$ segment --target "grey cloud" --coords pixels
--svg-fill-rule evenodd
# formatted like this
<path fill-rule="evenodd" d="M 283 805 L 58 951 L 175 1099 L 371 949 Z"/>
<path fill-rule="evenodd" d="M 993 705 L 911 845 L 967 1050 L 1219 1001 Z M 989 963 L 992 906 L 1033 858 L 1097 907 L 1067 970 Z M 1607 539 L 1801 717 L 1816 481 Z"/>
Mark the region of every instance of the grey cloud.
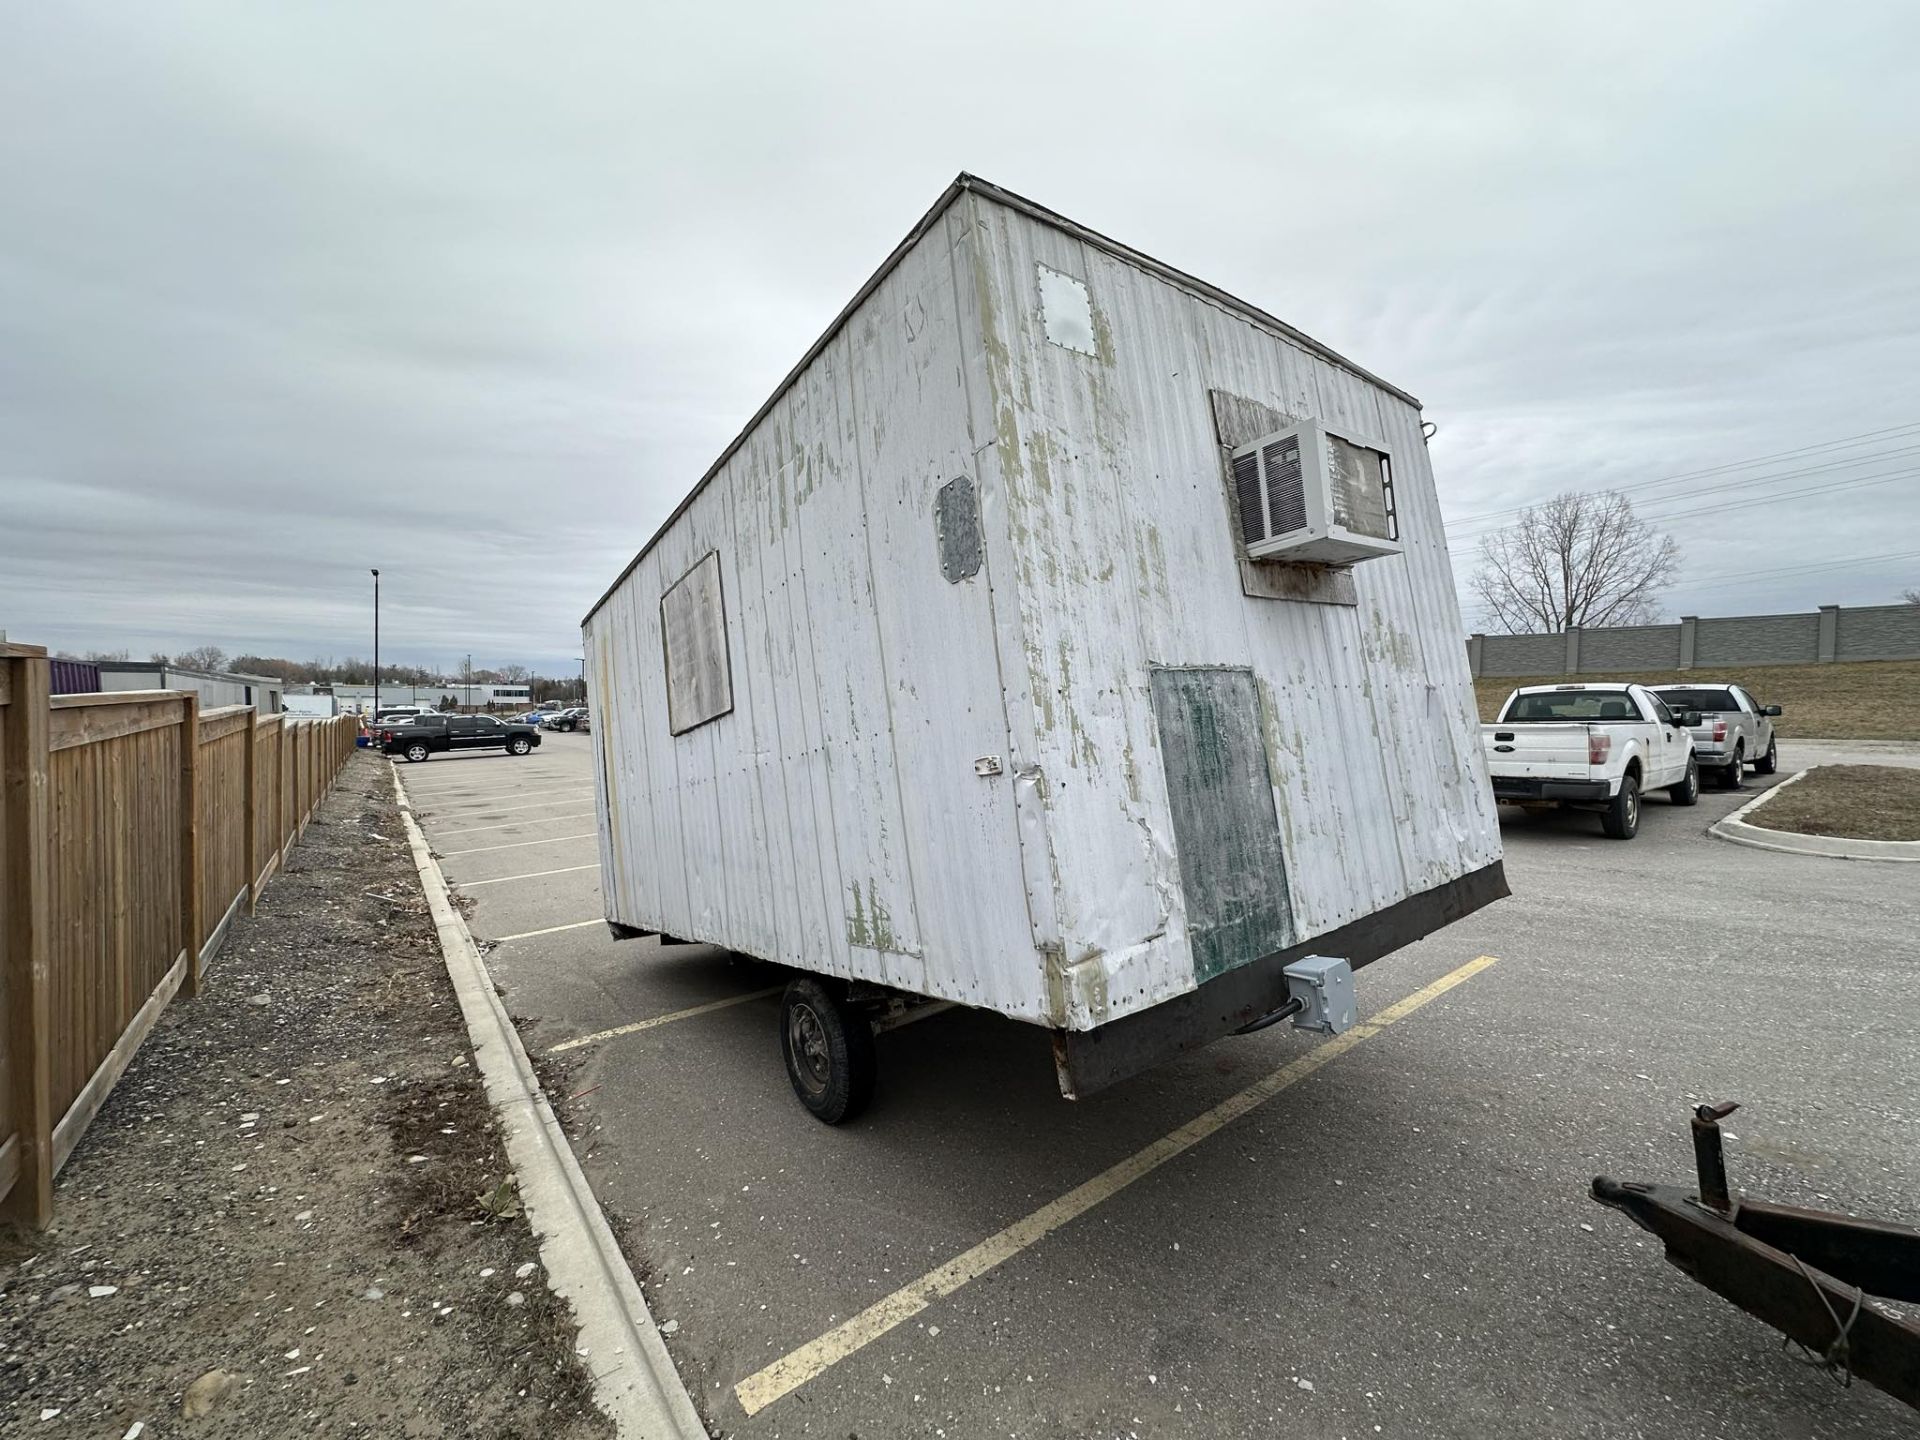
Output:
<path fill-rule="evenodd" d="M 1905 72 L 1920 16 L 1895 1 L 1829 10 L 1811 27 L 1800 7 L 1354 5 L 1298 16 L 1277 7 L 707 7 L 334 4 L 303 9 L 231 3 L 29 6 L 12 20 L 10 83 L 0 91 L 0 627 L 76 648 L 219 645 L 299 655 L 367 650 L 367 566 L 383 567 L 387 654 L 565 665 L 582 612 L 955 170 L 968 167 L 1246 296 L 1425 398 L 1448 512 L 1480 516 L 1578 484 L 1626 484 L 1919 419 L 1920 293 L 1910 254 L 1920 223 L 1920 99 Z M 1692 574 L 1760 571 L 1752 580 L 1672 596 L 1673 609 L 1750 610 L 1891 599 L 1920 569 L 1901 562 L 1767 581 L 1769 567 L 1897 550 L 1920 526 L 1920 487 L 1912 479 L 1679 522 Z"/>

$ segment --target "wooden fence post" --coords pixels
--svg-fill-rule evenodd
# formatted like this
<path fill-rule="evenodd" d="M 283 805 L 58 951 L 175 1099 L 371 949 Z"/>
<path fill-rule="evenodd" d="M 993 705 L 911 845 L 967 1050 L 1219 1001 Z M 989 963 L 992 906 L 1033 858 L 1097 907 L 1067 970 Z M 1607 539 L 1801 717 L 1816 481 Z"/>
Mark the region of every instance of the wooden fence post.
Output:
<path fill-rule="evenodd" d="M 49 663 L 43 650 L 0 645 L 0 660 L 8 698 L 0 733 L 0 887 L 4 887 L 5 909 L 0 916 L 0 982 L 6 1002 L 10 1064 L 9 1086 L 18 1142 L 17 1177 L 0 1212 L 40 1229 L 52 1221 L 53 1158 L 50 1061 L 49 884 Z"/>
<path fill-rule="evenodd" d="M 246 856 L 248 915 L 254 915 L 257 905 L 258 878 L 261 866 L 258 841 L 258 821 L 259 817 L 257 748 L 259 740 L 259 711 L 257 706 L 249 711 L 246 729 L 244 775 L 244 817 L 245 831 L 244 852 Z"/>
<path fill-rule="evenodd" d="M 190 996 L 199 993 L 201 977 L 200 833 L 198 819 L 199 730 L 197 694 L 188 691 L 182 695 L 181 756 L 179 780 L 181 893 L 180 898 L 182 928 L 187 955 L 187 967 L 183 987 Z"/>
<path fill-rule="evenodd" d="M 275 850 L 278 866 L 284 868 L 287 843 L 287 808 L 286 795 L 287 751 L 289 736 L 289 724 L 286 714 L 282 712 L 276 740 L 276 755 L 274 784 Z"/>

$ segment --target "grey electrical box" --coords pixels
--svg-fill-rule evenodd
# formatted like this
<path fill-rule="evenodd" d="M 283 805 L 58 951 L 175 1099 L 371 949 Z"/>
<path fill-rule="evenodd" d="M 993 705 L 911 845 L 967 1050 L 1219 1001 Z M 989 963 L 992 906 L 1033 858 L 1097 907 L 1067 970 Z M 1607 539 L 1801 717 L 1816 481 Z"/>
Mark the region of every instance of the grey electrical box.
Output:
<path fill-rule="evenodd" d="M 1318 1031 L 1330 1035 L 1343 1033 L 1357 1022 L 1356 990 L 1352 970 L 1347 960 L 1320 956 L 1308 956 L 1285 967 L 1283 973 L 1288 981 L 1291 997 L 1303 1001 L 1303 1007 L 1293 1018 L 1294 1028 Z"/>

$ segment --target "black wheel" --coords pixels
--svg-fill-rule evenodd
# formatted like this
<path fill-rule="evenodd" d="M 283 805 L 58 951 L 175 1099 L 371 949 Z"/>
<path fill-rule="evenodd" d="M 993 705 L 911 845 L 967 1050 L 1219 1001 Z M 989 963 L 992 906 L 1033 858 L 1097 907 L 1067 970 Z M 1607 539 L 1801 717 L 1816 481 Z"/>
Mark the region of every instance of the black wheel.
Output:
<path fill-rule="evenodd" d="M 1638 779 L 1631 774 L 1623 778 L 1619 792 L 1612 798 L 1603 816 L 1603 827 L 1607 837 L 1619 839 L 1631 839 L 1636 834 L 1640 817 L 1640 789 Z"/>
<path fill-rule="evenodd" d="M 1762 775 L 1771 775 L 1777 772 L 1778 768 L 1777 749 L 1777 739 L 1770 738 L 1768 747 L 1762 758 L 1755 763 L 1755 773 Z"/>
<path fill-rule="evenodd" d="M 877 1064 L 871 1027 L 866 1018 L 814 979 L 803 978 L 792 981 L 783 994 L 780 1025 L 781 1045 L 789 1077 L 798 1099 L 815 1117 L 828 1124 L 839 1124 L 858 1116 L 870 1102 L 875 1087 Z"/>
<path fill-rule="evenodd" d="M 409 762 L 417 763 L 426 761 L 429 757 L 429 748 L 425 743 L 415 742 L 408 745 L 404 752 Z"/>
<path fill-rule="evenodd" d="M 1744 775 L 1744 753 L 1743 744 L 1737 744 L 1731 763 L 1726 766 L 1721 776 L 1722 785 L 1731 791 L 1741 788 Z"/>
<path fill-rule="evenodd" d="M 1685 777 L 1682 782 L 1669 787 L 1667 792 L 1672 803 L 1679 806 L 1691 806 L 1697 803 L 1700 792 L 1700 777 L 1697 759 L 1690 757 Z"/>
<path fill-rule="evenodd" d="M 517 736 L 510 740 L 507 747 L 510 753 L 517 756 L 522 756 L 528 753 L 532 747 L 529 739 L 524 736 Z"/>

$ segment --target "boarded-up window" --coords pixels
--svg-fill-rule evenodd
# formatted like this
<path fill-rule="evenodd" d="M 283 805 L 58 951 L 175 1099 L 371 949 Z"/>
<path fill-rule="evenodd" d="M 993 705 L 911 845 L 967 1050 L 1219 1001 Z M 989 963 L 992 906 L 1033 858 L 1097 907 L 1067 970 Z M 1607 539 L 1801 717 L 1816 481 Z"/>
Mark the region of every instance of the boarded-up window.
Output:
<path fill-rule="evenodd" d="M 670 731 L 677 735 L 731 711 L 733 703 L 718 552 L 709 552 L 661 598 L 661 615 Z"/>

